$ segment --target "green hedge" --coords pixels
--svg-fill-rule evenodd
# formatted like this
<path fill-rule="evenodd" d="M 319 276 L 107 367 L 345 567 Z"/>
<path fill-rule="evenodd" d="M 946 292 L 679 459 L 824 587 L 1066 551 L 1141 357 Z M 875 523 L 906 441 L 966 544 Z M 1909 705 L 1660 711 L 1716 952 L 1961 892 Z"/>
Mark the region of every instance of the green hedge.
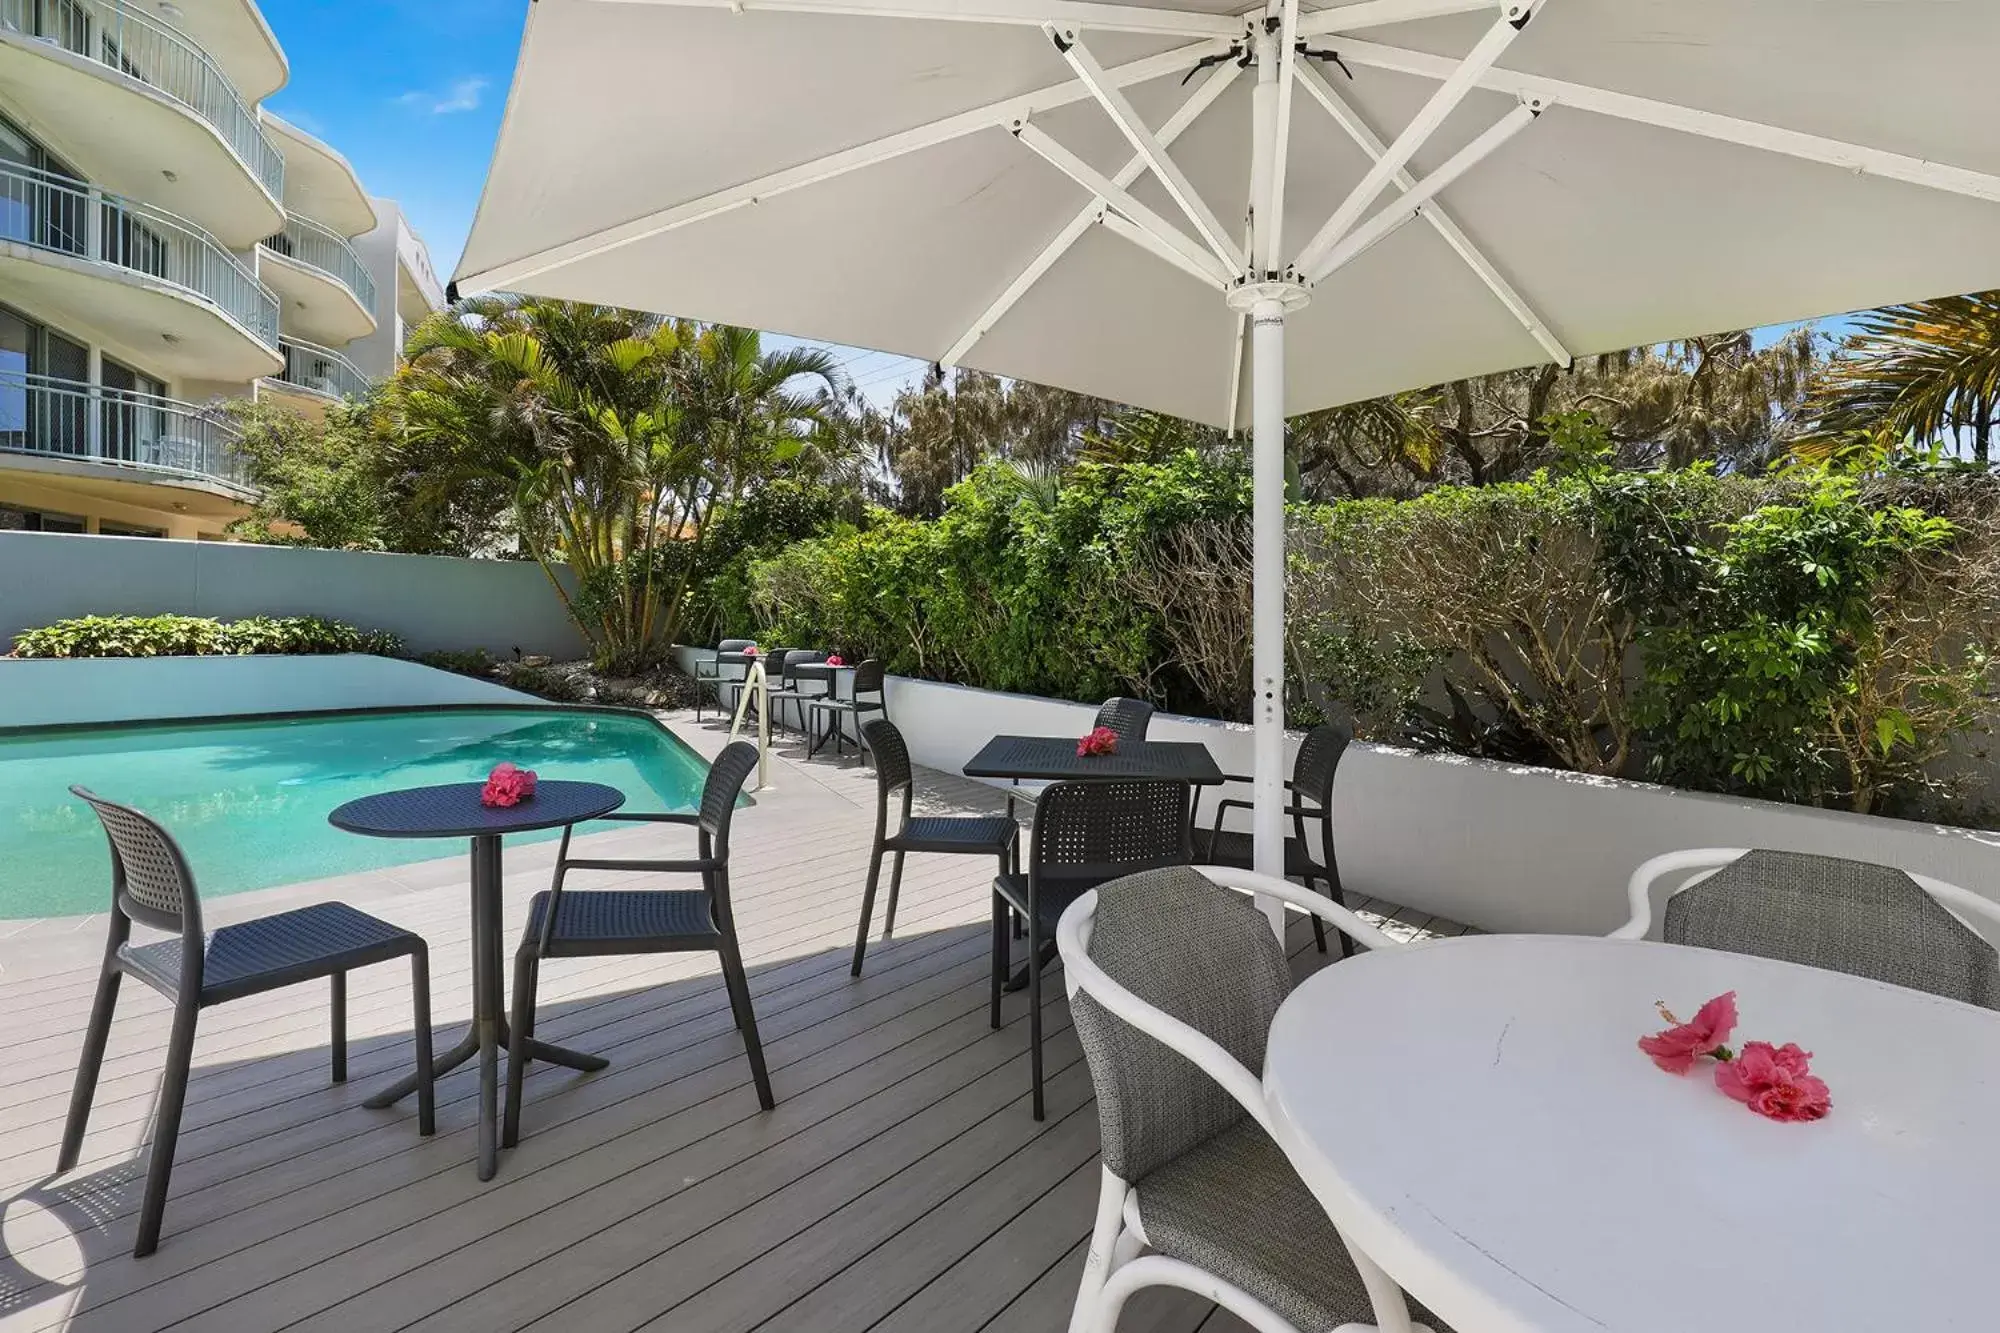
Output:
<path fill-rule="evenodd" d="M 178 615 L 149 616 L 91 616 L 66 620 L 17 635 L 14 655 L 24 658 L 141 657 L 217 655 L 366 653 L 384 656 L 404 656 L 403 644 L 396 636 L 315 617 L 252 617 L 229 622 Z"/>

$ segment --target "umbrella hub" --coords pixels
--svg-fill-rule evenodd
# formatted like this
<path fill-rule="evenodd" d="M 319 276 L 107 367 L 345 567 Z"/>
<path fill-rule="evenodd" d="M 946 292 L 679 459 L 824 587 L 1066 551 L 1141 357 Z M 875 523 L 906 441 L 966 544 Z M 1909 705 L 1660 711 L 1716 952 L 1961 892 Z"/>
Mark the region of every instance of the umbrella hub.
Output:
<path fill-rule="evenodd" d="M 1239 313 L 1254 314 L 1262 307 L 1268 310 L 1270 303 L 1274 303 L 1286 314 L 1302 309 L 1311 298 L 1308 287 L 1294 277 L 1288 275 L 1281 278 L 1265 280 L 1240 279 L 1227 290 L 1225 298 L 1230 309 Z"/>

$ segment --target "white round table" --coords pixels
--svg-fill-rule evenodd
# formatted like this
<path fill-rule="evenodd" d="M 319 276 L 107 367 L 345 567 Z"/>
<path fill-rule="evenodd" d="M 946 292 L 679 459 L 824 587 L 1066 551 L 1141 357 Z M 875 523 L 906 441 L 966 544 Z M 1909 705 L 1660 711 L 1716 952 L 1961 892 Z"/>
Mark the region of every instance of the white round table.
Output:
<path fill-rule="evenodd" d="M 1323 970 L 1302 984 L 1276 1014 L 1263 1083 L 1283 1147 L 1343 1233 L 1459 1333 L 1862 1333 L 2000 1330 L 2000 1013 L 1848 976 L 1738 955 L 1640 942 L 1557 936 L 1473 936 L 1365 955 Z M 1709 997 L 1735 989 L 1741 1018 L 1732 1040 L 1794 1041 L 1814 1053 L 1811 1069 L 1831 1086 L 1832 1114 L 1814 1123 L 1770 1122 L 1714 1089 L 1709 1061 L 1684 1078 L 1659 1072 L 1634 1044 L 1660 1027 L 1656 998 L 1685 1020 Z"/>

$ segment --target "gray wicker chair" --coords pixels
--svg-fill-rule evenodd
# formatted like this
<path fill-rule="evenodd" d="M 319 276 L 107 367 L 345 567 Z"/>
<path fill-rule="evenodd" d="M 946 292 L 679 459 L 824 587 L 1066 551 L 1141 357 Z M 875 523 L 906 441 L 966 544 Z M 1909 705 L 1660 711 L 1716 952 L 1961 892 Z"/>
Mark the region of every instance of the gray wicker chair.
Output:
<path fill-rule="evenodd" d="M 759 762 L 756 745 L 740 740 L 726 746 L 710 768 L 696 814 L 616 813 L 601 818 L 616 821 L 686 825 L 697 829 L 697 856 L 689 860 L 571 858 L 569 854 L 571 829 L 564 830 L 551 887 L 534 895 L 517 955 L 502 1143 L 508 1148 L 517 1144 L 524 1077 L 534 1025 L 539 963 L 546 958 L 620 956 L 661 953 L 716 952 L 737 1025 L 741 1031 L 760 1105 L 767 1111 L 775 1105 L 759 1036 L 730 904 L 729 845 L 731 821 L 742 787 Z M 563 882 L 570 871 L 577 869 L 699 875 L 702 887 L 696 890 L 566 890 Z"/>
<path fill-rule="evenodd" d="M 730 711 L 730 701 L 723 696 L 725 687 L 739 684 L 747 677 L 749 661 L 742 650 L 755 647 L 755 641 L 750 639 L 723 639 L 718 643 L 716 657 L 709 661 L 696 663 L 693 673 L 695 684 L 695 721 L 701 720 L 704 689 L 713 689 L 717 706 L 725 712 Z"/>
<path fill-rule="evenodd" d="M 1094 719 L 1093 726 L 1109 728 L 1122 740 L 1145 741 L 1155 710 L 1153 704 L 1135 698 L 1116 696 L 1103 701 Z"/>
<path fill-rule="evenodd" d="M 1148 1285 L 1172 1285 L 1206 1294 L 1257 1329 L 1321 1333 L 1347 1324 L 1387 1325 L 1383 1310 L 1404 1305 L 1401 1291 L 1378 1268 L 1351 1251 L 1269 1133 L 1259 1082 L 1272 1019 L 1293 986 L 1288 960 L 1269 924 L 1247 897 L 1211 882 L 1200 870 L 1175 867 L 1120 877 L 1078 900 L 1060 922 L 1059 937 L 1073 1019 L 1096 1088 L 1103 1188 L 1070 1333 L 1108 1333 L 1130 1295 Z M 1343 909 L 1293 888 L 1284 901 L 1328 920 L 1371 947 L 1396 947 Z M 1288 888 L 1230 869 L 1214 872 L 1266 893 Z"/>
<path fill-rule="evenodd" d="M 899 729 L 886 718 L 872 718 L 861 726 L 861 744 L 874 763 L 878 789 L 878 805 L 874 840 L 851 970 L 853 976 L 861 975 L 884 854 L 894 855 L 884 918 L 883 939 L 892 937 L 905 854 L 909 852 L 995 856 L 1002 875 L 1018 868 L 1019 826 L 1007 816 L 912 816 L 913 774 L 907 746 Z M 889 831 L 891 800 L 900 794 L 900 813 L 894 834 Z"/>
<path fill-rule="evenodd" d="M 1633 917 L 1613 937 L 1644 938 L 1655 931 L 1655 886 L 1674 875 L 1682 877 L 1657 916 L 1659 938 L 1669 942 L 1772 958 L 1877 980 L 2000 1010 L 2000 955 L 1988 937 L 2000 937 L 2000 905 L 1958 886 L 1886 866 L 1804 853 L 1763 849 L 1704 848 L 1669 853 L 1641 864 L 1627 887 Z M 1966 923 L 1977 922 L 1988 935 Z"/>
<path fill-rule="evenodd" d="M 844 718 L 853 717 L 857 725 L 868 713 L 879 713 L 886 717 L 885 671 L 882 663 L 876 659 L 866 659 L 856 666 L 848 693 L 844 697 L 831 690 L 828 695 L 809 701 L 808 758 L 816 754 L 828 740 L 834 741 L 837 756 L 844 752 Z"/>
<path fill-rule="evenodd" d="M 1044 1119 L 1041 980 L 1045 944 L 1053 948 L 1056 924 L 1066 906 L 1096 886 L 1135 871 L 1191 862 L 1188 816 L 1190 800 L 1188 783 L 1163 781 L 1056 782 L 1043 790 L 1036 804 L 1027 873 L 1007 872 L 995 877 L 992 910 L 993 953 L 990 1025 L 1000 1027 L 1000 1000 L 1011 966 L 1011 912 L 1026 924 L 1033 1117 Z"/>
<path fill-rule="evenodd" d="M 1344 903 L 1333 839 L 1332 798 L 1338 764 L 1352 740 L 1352 732 L 1343 726 L 1324 722 L 1306 734 L 1296 754 L 1292 776 L 1284 783 L 1289 800 L 1283 811 L 1292 819 L 1292 834 L 1284 842 L 1284 874 L 1324 891 L 1335 903 Z M 1253 841 L 1250 834 L 1222 829 L 1223 820 L 1230 809 L 1252 810 L 1252 802 L 1229 798 L 1218 803 L 1211 828 L 1195 833 L 1196 860 L 1202 864 L 1253 867 Z M 1316 945 L 1323 954 L 1328 948 L 1323 922 L 1313 917 Z M 1316 859 L 1308 832 L 1308 820 L 1318 833 L 1325 860 Z M 1335 932 L 1342 957 L 1350 953 L 1346 935 Z M 1253 780 L 1247 776 L 1230 774 L 1227 780 L 1248 785 Z"/>
<path fill-rule="evenodd" d="M 122 978 L 128 974 L 174 1001 L 174 1015 L 154 1120 L 150 1160 L 134 1255 L 143 1258 L 157 1248 L 187 1086 L 198 1014 L 209 1007 L 311 980 L 331 980 L 331 1078 L 336 1084 L 346 1080 L 346 972 L 404 956 L 411 960 L 420 1135 L 432 1135 L 435 1125 L 427 947 L 422 937 L 338 902 L 321 903 L 206 931 L 194 877 L 177 843 L 159 824 L 136 809 L 102 799 L 80 786 L 71 792 L 92 806 L 108 835 L 112 868 L 112 901 L 106 950 L 75 1081 L 58 1161 L 59 1173 L 73 1169 L 80 1155 Z M 162 942 L 134 946 L 129 940 L 133 922 L 179 936 Z"/>

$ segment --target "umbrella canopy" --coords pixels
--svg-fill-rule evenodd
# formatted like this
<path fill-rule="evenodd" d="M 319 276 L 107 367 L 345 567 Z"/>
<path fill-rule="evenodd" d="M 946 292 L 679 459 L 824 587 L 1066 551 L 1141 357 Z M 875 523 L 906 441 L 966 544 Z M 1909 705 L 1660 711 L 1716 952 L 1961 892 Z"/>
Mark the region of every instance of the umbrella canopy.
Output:
<path fill-rule="evenodd" d="M 1960 0 L 1363 0 L 1309 10 L 1282 0 L 1243 13 L 1206 0 L 541 0 L 533 7 L 496 154 L 458 284 L 633 306 L 963 364 L 1255 432 L 1257 836 L 1260 869 L 1281 866 L 1283 416 L 1431 383 L 1683 336 L 2000 285 L 2000 93 L 1988 66 L 2000 42 L 2000 5 Z"/>

